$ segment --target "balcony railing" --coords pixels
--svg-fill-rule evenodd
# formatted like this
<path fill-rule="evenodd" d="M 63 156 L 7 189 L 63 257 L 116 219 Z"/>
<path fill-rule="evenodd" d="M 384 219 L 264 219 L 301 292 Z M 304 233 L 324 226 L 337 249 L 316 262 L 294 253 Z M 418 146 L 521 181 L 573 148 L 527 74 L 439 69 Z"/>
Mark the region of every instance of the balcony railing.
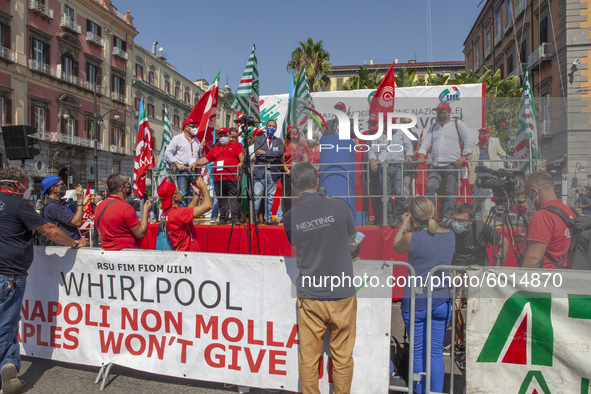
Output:
<path fill-rule="evenodd" d="M 516 14 L 515 12 L 516 19 L 519 19 L 524 12 L 526 8 L 527 2 L 526 0 L 518 0 L 518 3 L 516 9 Z"/>
<path fill-rule="evenodd" d="M 95 84 L 88 81 L 82 81 L 81 83 L 81 87 L 90 91 L 94 92 L 95 86 L 96 86 L 96 92 L 99 96 L 100 95 L 104 94 L 104 89 L 101 85 L 95 85 Z"/>
<path fill-rule="evenodd" d="M 127 103 L 126 100 L 125 96 L 116 92 L 112 92 L 111 94 L 111 98 L 114 102 L 115 101 L 125 104 Z"/>
<path fill-rule="evenodd" d="M 104 45 L 104 39 L 99 36 L 95 34 L 90 31 L 88 31 L 86 35 L 86 41 L 94 44 L 98 46 L 103 47 Z"/>
<path fill-rule="evenodd" d="M 127 153 L 127 148 L 125 147 L 120 147 L 119 152 L 120 153 L 124 155 L 128 154 Z"/>
<path fill-rule="evenodd" d="M 30 0 L 29 5 L 29 9 L 40 15 L 45 18 L 49 19 L 53 19 L 54 17 L 54 10 L 47 7 L 42 3 L 36 0 Z"/>
<path fill-rule="evenodd" d="M 552 43 L 543 43 L 529 55 L 528 60 L 528 68 L 532 69 L 539 66 L 543 61 L 548 61 L 552 56 L 553 51 L 552 50 Z"/>
<path fill-rule="evenodd" d="M 57 69 L 34 59 L 29 59 L 29 68 L 34 71 L 42 73 L 58 78 L 59 73 L 58 73 Z"/>
<path fill-rule="evenodd" d="M 82 30 L 80 25 L 75 23 L 68 15 L 64 13 L 61 18 L 60 25 L 60 27 L 67 29 L 76 34 L 80 35 Z"/>
<path fill-rule="evenodd" d="M 71 74 L 66 73 L 58 69 L 51 66 L 38 61 L 34 59 L 29 59 L 28 64 L 30 69 L 34 71 L 46 74 L 52 77 L 63 81 L 87 90 L 94 92 L 95 84 L 88 81 L 83 81 L 78 77 Z M 105 90 L 101 85 L 96 85 L 96 90 L 98 95 L 103 95 Z"/>
<path fill-rule="evenodd" d="M 115 56 L 125 60 L 128 60 L 128 56 L 127 52 L 123 51 L 123 50 L 117 47 L 113 47 L 113 52 L 111 53 Z"/>
<path fill-rule="evenodd" d="M 88 138 L 73 136 L 63 133 L 56 132 L 38 131 L 35 136 L 40 140 L 45 141 L 66 143 L 67 144 L 87 147 L 92 148 L 94 147 L 94 140 Z M 102 144 L 98 142 L 97 147 L 100 145 L 100 149 L 102 149 Z"/>
<path fill-rule="evenodd" d="M 12 62 L 14 62 L 14 53 L 11 49 L 0 46 L 0 57 L 6 60 L 8 60 Z"/>
<path fill-rule="evenodd" d="M 510 14 L 508 17 L 508 19 L 504 26 L 504 34 L 508 34 L 511 29 L 513 26 L 513 19 Z"/>

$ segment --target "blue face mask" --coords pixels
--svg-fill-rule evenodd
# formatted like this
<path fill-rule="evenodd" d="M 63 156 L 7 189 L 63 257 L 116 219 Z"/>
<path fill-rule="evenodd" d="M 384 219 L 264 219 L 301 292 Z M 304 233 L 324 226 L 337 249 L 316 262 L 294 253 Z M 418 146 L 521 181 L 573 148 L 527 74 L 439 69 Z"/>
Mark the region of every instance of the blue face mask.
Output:
<path fill-rule="evenodd" d="M 275 133 L 276 129 L 277 128 L 271 127 L 267 127 L 267 131 L 268 135 L 273 135 Z"/>
<path fill-rule="evenodd" d="M 316 140 L 314 139 L 309 139 L 308 142 L 309 145 L 314 145 L 316 144 Z"/>
<path fill-rule="evenodd" d="M 466 231 L 467 229 L 467 224 L 460 224 L 455 221 L 452 221 L 451 226 L 453 232 L 459 234 L 460 234 Z"/>

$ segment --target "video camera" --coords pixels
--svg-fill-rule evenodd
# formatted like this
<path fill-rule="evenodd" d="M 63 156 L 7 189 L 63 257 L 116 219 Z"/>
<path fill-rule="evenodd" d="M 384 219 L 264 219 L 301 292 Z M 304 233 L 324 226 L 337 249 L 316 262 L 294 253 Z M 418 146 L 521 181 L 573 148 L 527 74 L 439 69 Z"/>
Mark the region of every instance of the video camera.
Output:
<path fill-rule="evenodd" d="M 478 177 L 476 181 L 476 185 L 478 188 L 491 189 L 494 197 L 496 197 L 495 202 L 496 205 L 500 205 L 506 203 L 508 199 L 514 197 L 515 181 L 519 181 L 524 179 L 525 175 L 519 171 L 509 171 L 505 169 L 494 170 L 484 166 L 477 166 L 475 172 L 478 174 L 489 174 L 492 176 Z"/>
<path fill-rule="evenodd" d="M 239 124 L 243 125 L 247 128 L 249 127 L 253 127 L 258 123 L 262 123 L 260 122 L 255 121 L 254 117 L 245 115 L 240 118 L 236 120 L 233 121 L 237 124 Z"/>

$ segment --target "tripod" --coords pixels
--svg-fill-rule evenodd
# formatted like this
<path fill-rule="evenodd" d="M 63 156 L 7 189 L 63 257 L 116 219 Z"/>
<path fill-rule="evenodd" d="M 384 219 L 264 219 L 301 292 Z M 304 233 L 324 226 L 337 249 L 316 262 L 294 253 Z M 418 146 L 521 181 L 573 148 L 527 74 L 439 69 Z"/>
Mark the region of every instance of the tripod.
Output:
<path fill-rule="evenodd" d="M 499 199 L 491 209 L 485 222 L 485 228 L 488 226 L 492 227 L 494 231 L 494 240 L 493 245 L 497 245 L 497 235 L 501 237 L 501 241 L 505 234 L 505 230 L 508 230 L 510 243 L 511 243 L 518 266 L 521 267 L 524 259 L 524 255 L 519 244 L 516 240 L 516 228 L 511 221 L 509 214 L 510 200 L 512 200 L 513 204 L 516 204 L 514 197 L 509 197 L 506 192 L 504 198 Z M 504 263 L 503 259 L 504 251 L 504 241 L 499 250 L 500 253 L 493 254 L 493 266 L 502 266 Z M 481 245 L 483 241 L 484 231 L 479 235 L 478 244 Z M 497 222 L 501 221 L 501 234 L 498 234 L 497 229 Z M 521 211 L 519 214 L 522 216 Z"/>

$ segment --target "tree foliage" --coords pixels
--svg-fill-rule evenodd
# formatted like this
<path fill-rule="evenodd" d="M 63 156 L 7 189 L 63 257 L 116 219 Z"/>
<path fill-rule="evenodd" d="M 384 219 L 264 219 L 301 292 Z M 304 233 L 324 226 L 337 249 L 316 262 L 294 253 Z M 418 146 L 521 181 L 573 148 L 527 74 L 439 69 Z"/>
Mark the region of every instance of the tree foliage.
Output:
<path fill-rule="evenodd" d="M 332 66 L 329 61 L 330 55 L 323 47 L 323 40 L 315 42 L 310 36 L 307 41 L 300 41 L 298 45 L 291 55 L 291 59 L 287 65 L 287 71 L 293 70 L 297 73 L 305 66 L 308 85 L 311 92 L 322 90 L 328 86 L 330 82 L 329 76 L 332 71 Z"/>

